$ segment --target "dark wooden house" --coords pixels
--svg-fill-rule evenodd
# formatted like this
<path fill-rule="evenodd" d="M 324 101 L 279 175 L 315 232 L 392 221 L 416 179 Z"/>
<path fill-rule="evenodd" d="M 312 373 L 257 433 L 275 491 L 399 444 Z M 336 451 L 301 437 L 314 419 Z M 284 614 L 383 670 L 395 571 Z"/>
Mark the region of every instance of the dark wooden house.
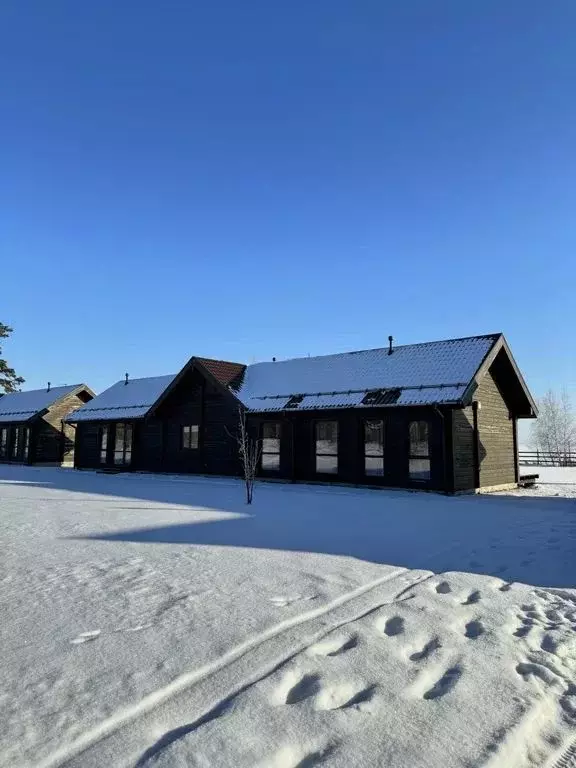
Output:
<path fill-rule="evenodd" d="M 233 434 L 237 428 L 239 408 L 245 411 L 251 434 L 262 442 L 260 476 L 288 480 L 332 482 L 457 492 L 510 487 L 518 482 L 517 419 L 536 417 L 536 407 L 502 334 L 433 342 L 355 352 L 250 365 L 194 358 L 175 376 L 121 381 L 68 417 L 77 424 L 76 467 L 109 467 L 155 471 L 229 474 L 239 474 L 240 468 Z"/>
<path fill-rule="evenodd" d="M 84 384 L 32 390 L 30 391 L 9 393 L 0 397 L 0 463 L 38 464 L 58 465 L 64 462 L 72 462 L 75 439 L 75 429 L 64 420 L 74 410 L 82 406 L 94 397 L 94 393 Z"/>
<path fill-rule="evenodd" d="M 236 428 L 238 403 L 230 388 L 237 383 L 246 366 L 228 362 L 193 357 L 177 375 L 121 380 L 69 417 L 76 426 L 76 442 L 75 465 L 79 468 L 95 468 L 231 475 L 240 472 L 236 447 L 228 431 Z"/>

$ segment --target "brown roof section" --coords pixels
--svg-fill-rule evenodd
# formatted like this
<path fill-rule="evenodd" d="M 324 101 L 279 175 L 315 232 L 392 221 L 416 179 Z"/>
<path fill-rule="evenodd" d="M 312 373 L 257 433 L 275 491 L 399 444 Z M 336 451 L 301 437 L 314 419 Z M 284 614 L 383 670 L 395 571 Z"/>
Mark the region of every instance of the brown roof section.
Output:
<path fill-rule="evenodd" d="M 224 387 L 233 386 L 239 383 L 246 367 L 244 364 L 235 363 L 226 361 L 203 358 L 196 358 L 199 363 L 211 373 L 213 377 L 219 381 Z"/>

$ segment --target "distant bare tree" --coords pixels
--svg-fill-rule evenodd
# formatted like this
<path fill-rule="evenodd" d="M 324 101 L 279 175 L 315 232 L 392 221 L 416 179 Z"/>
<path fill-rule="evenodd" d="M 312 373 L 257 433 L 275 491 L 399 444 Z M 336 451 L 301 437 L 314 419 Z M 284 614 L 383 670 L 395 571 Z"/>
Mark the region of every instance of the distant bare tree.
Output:
<path fill-rule="evenodd" d="M 227 433 L 236 441 L 241 462 L 246 492 L 246 503 L 251 505 L 253 497 L 254 483 L 260 461 L 261 453 L 261 446 L 260 441 L 252 437 L 249 433 L 246 422 L 246 415 L 243 408 L 239 406 L 238 413 L 238 428 L 236 434 Z"/>
<path fill-rule="evenodd" d="M 531 438 L 532 448 L 548 454 L 553 463 L 561 465 L 565 462 L 566 455 L 576 450 L 576 419 L 568 392 L 564 389 L 558 394 L 550 390 L 538 401 L 539 415 L 532 428 Z"/>

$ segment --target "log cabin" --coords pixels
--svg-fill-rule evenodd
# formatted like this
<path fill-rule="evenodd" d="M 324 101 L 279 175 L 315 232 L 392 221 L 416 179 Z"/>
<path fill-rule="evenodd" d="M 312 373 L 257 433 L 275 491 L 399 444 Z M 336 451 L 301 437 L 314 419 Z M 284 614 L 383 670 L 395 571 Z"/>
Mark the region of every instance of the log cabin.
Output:
<path fill-rule="evenodd" d="M 67 418 L 77 425 L 75 459 L 76 467 L 160 472 L 237 475 L 241 473 L 235 436 L 240 410 L 245 413 L 250 434 L 261 443 L 260 477 L 288 481 L 327 482 L 440 491 L 449 493 L 508 488 L 519 483 L 517 419 L 536 417 L 537 408 L 502 333 L 394 347 L 392 337 L 385 348 L 247 365 L 193 356 L 177 375 L 130 380 L 127 376 Z"/>
<path fill-rule="evenodd" d="M 8 393 L 0 397 L 0 463 L 9 463 L 56 465 L 72 462 L 75 441 L 74 426 L 64 420 L 72 411 L 82 406 L 94 397 L 94 392 L 84 384 L 56 387 L 52 388 L 49 383 L 45 389 Z"/>

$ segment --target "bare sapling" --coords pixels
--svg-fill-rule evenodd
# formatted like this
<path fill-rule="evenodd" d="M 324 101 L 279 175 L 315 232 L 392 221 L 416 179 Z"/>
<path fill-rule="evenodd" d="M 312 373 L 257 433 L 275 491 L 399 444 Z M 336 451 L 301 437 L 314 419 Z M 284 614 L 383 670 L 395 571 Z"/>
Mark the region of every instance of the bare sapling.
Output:
<path fill-rule="evenodd" d="M 238 412 L 238 428 L 236 434 L 231 435 L 237 442 L 239 454 L 245 486 L 246 496 L 246 503 L 251 505 L 253 498 L 254 484 L 261 456 L 261 445 L 259 440 L 252 437 L 249 432 L 247 427 L 245 410 L 239 407 Z"/>

